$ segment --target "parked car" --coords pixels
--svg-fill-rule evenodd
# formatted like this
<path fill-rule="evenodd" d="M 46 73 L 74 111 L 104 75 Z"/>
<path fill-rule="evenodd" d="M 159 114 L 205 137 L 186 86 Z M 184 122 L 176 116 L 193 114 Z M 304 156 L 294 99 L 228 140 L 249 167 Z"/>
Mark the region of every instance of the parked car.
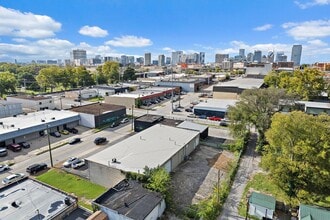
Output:
<path fill-rule="evenodd" d="M 64 129 L 59 131 L 61 132 L 60 133 L 64 135 L 68 135 L 69 133 L 70 132 Z"/>
<path fill-rule="evenodd" d="M 61 137 L 61 134 L 57 131 L 53 132 L 51 132 L 50 135 L 56 137 Z"/>
<path fill-rule="evenodd" d="M 230 123 L 231 122 L 227 119 L 222 119 L 219 124 L 221 126 L 227 127 Z"/>
<path fill-rule="evenodd" d="M 116 127 L 120 125 L 120 122 L 116 122 L 118 121 L 111 123 L 110 126 L 112 128 Z"/>
<path fill-rule="evenodd" d="M 14 182 L 18 181 L 25 177 L 25 174 L 21 173 L 16 173 L 18 174 L 13 174 L 8 176 L 2 180 L 2 184 L 7 185 Z"/>
<path fill-rule="evenodd" d="M 196 115 L 194 114 L 188 114 L 187 117 L 194 118 L 196 118 Z"/>
<path fill-rule="evenodd" d="M 71 133 L 76 134 L 78 133 L 78 130 L 75 128 L 67 128 L 65 129 Z"/>
<path fill-rule="evenodd" d="M 75 161 L 71 164 L 71 167 L 74 169 L 76 169 L 85 165 L 86 164 L 84 159 L 79 159 Z"/>
<path fill-rule="evenodd" d="M 205 115 L 199 115 L 198 118 L 203 119 L 207 119 L 207 116 Z"/>
<path fill-rule="evenodd" d="M 47 164 L 43 163 L 38 163 L 36 164 L 30 165 L 30 166 L 26 168 L 26 172 L 30 174 L 35 174 L 43 170 L 47 169 Z"/>
<path fill-rule="evenodd" d="M 181 110 L 177 108 L 173 109 L 173 112 L 181 112 Z"/>
<path fill-rule="evenodd" d="M 186 108 L 185 111 L 188 112 L 193 112 L 193 109 L 189 108 Z"/>
<path fill-rule="evenodd" d="M 128 118 L 124 118 L 119 122 L 122 124 L 129 122 L 129 119 Z"/>
<path fill-rule="evenodd" d="M 8 153 L 6 148 L 0 148 L 0 156 L 3 157 L 7 155 Z"/>
<path fill-rule="evenodd" d="M 8 165 L 4 164 L 0 164 L 0 172 L 3 172 L 9 170 L 10 168 Z"/>
<path fill-rule="evenodd" d="M 101 144 L 106 142 L 108 140 L 104 137 L 97 137 L 96 139 L 95 137 L 94 143 L 97 145 Z"/>
<path fill-rule="evenodd" d="M 64 162 L 63 165 L 63 166 L 67 168 L 71 167 L 72 163 L 73 163 L 77 160 L 79 159 L 76 157 L 70 157 L 67 159 L 68 160 Z"/>
<path fill-rule="evenodd" d="M 22 142 L 18 143 L 22 148 L 30 148 L 30 144 L 26 142 Z"/>
<path fill-rule="evenodd" d="M 13 151 L 14 152 L 21 151 L 21 149 L 22 149 L 20 145 L 15 143 L 11 143 L 13 144 L 10 144 L 6 147 L 9 149 Z"/>
<path fill-rule="evenodd" d="M 70 145 L 71 145 L 81 142 L 81 139 L 79 138 L 74 138 L 72 139 L 68 142 Z"/>
<path fill-rule="evenodd" d="M 212 116 L 207 118 L 210 120 L 215 121 L 221 121 L 221 118 L 217 116 Z"/>

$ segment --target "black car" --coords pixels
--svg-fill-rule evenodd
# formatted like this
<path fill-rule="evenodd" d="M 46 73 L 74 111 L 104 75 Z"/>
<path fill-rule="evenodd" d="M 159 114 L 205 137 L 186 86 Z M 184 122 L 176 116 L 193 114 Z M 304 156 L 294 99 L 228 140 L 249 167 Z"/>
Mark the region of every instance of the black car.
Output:
<path fill-rule="evenodd" d="M 112 128 L 116 127 L 120 125 L 120 122 L 116 122 L 118 121 L 111 123 L 110 126 Z"/>
<path fill-rule="evenodd" d="M 76 134 L 78 133 L 78 130 L 75 128 L 67 128 L 65 129 L 71 133 Z"/>
<path fill-rule="evenodd" d="M 192 112 L 194 111 L 190 108 L 186 108 L 185 111 L 188 112 Z"/>
<path fill-rule="evenodd" d="M 20 142 L 22 143 L 17 143 L 23 148 L 30 148 L 30 144 L 26 142 Z"/>
<path fill-rule="evenodd" d="M 26 172 L 30 174 L 35 174 L 43 170 L 47 169 L 47 164 L 43 163 L 38 163 L 40 164 L 36 164 L 30 165 L 30 166 L 26 168 Z"/>
<path fill-rule="evenodd" d="M 106 142 L 108 140 L 104 137 L 97 137 L 94 141 L 95 144 L 98 145 Z"/>
<path fill-rule="evenodd" d="M 78 143 L 82 140 L 79 138 L 74 138 L 72 139 L 68 142 L 71 146 L 72 145 L 76 143 Z"/>

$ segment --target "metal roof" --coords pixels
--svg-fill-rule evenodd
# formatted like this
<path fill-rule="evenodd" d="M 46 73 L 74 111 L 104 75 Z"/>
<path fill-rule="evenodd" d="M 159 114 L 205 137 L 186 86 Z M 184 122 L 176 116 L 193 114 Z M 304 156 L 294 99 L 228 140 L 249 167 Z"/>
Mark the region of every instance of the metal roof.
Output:
<path fill-rule="evenodd" d="M 159 124 L 153 126 L 108 148 L 87 158 L 87 160 L 121 170 L 129 172 L 142 173 L 145 167 L 154 168 L 158 166 L 162 166 L 164 164 L 174 155 L 194 138 L 199 135 L 199 132 L 177 128 Z M 113 158 L 117 159 L 115 163 L 111 162 Z"/>
<path fill-rule="evenodd" d="M 126 109 L 126 107 L 125 106 L 109 104 L 105 103 L 91 103 L 93 104 L 84 105 L 71 108 L 70 110 L 76 112 L 91 114 L 95 115 L 99 115 L 106 112 L 112 112 L 117 111 L 122 109 Z"/>
<path fill-rule="evenodd" d="M 238 100 L 232 99 L 207 99 L 203 101 L 205 102 L 201 102 L 193 107 L 195 108 L 193 109 L 203 109 L 214 110 L 218 110 L 227 111 L 227 108 L 230 106 L 235 106 L 235 105 Z"/>
<path fill-rule="evenodd" d="M 189 121 L 185 121 L 183 122 L 176 127 L 186 129 L 193 130 L 197 131 L 201 133 L 205 131 L 208 127 L 208 126 L 195 123 Z"/>
<path fill-rule="evenodd" d="M 123 215 L 132 219 L 141 220 L 145 219 L 148 215 L 163 199 L 160 193 L 154 192 L 143 188 L 142 184 L 135 181 L 128 181 L 124 180 L 109 190 L 93 202 L 102 206 L 118 212 L 118 214 Z"/>
<path fill-rule="evenodd" d="M 264 83 L 264 79 L 252 78 L 238 78 L 230 81 L 222 82 L 221 82 L 216 85 L 213 86 L 216 87 L 235 87 L 243 89 L 245 89 L 260 88 L 263 84 Z"/>
<path fill-rule="evenodd" d="M 271 210 L 275 211 L 276 199 L 274 197 L 260 193 L 254 192 L 253 191 L 249 199 L 249 203 L 257 205 L 268 209 Z"/>
<path fill-rule="evenodd" d="M 24 219 L 51 219 L 67 208 L 70 208 L 64 202 L 64 198 L 70 198 L 71 203 L 75 203 L 75 198 L 71 197 L 64 193 L 49 187 L 38 182 L 30 179 L 26 179 L 13 184 L 7 186 L 0 189 L 0 193 L 1 197 L 0 202 L 0 213 L 1 219 L 11 220 Z"/>
<path fill-rule="evenodd" d="M 299 215 L 301 220 L 305 220 L 309 219 L 316 220 L 329 220 L 330 218 L 330 210 L 320 207 L 307 205 L 301 204 L 299 208 Z"/>
<path fill-rule="evenodd" d="M 303 104 L 306 106 L 304 107 L 311 108 L 315 108 L 326 109 L 330 109 L 330 103 L 328 102 L 319 102 L 303 101 L 298 101 L 298 103 Z"/>

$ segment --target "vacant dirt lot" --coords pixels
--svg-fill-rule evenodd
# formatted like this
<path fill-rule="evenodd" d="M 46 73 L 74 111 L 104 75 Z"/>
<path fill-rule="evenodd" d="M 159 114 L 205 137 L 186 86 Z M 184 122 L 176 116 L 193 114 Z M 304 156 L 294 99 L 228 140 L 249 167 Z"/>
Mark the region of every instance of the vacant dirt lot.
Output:
<path fill-rule="evenodd" d="M 192 204 L 195 204 L 204 199 L 209 197 L 212 193 L 213 187 L 217 184 L 218 180 L 224 179 L 227 172 L 228 163 L 234 159 L 234 155 L 232 153 L 218 149 L 202 145 L 200 145 L 190 156 L 189 160 L 180 165 L 175 171 L 172 177 L 172 193 L 176 211 L 176 213 L 183 213 L 186 207 Z"/>

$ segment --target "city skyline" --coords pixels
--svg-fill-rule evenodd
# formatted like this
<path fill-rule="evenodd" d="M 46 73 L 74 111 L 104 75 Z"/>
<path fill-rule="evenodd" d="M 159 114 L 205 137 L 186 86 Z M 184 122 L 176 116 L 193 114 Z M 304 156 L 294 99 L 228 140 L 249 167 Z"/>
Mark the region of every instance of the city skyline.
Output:
<path fill-rule="evenodd" d="M 330 0 L 278 1 L 237 1 L 233 2 L 228 0 L 220 1 L 212 0 L 208 1 L 194 0 L 188 4 L 184 1 L 144 2 L 139 1 L 113 0 L 79 1 L 79 5 L 72 1 L 59 0 L 55 2 L 48 0 L 37 0 L 32 3 L 26 0 L 13 1 L 5 0 L 0 3 L 0 61 L 14 62 L 15 58 L 19 62 L 28 62 L 32 60 L 63 59 L 70 59 L 70 52 L 75 49 L 82 49 L 87 51 L 88 59 L 97 55 L 121 57 L 121 55 L 144 57 L 144 53 L 151 53 L 151 60 L 158 60 L 158 56 L 163 54 L 167 57 L 171 57 L 173 51 L 182 51 L 187 54 L 205 52 L 205 62 L 215 62 L 215 54 L 227 54 L 231 57 L 239 54 L 239 49 L 245 49 L 245 54 L 260 50 L 265 56 L 269 51 L 282 52 L 290 59 L 293 45 L 302 45 L 301 63 L 325 62 L 330 61 L 330 19 L 328 13 L 330 9 Z"/>

